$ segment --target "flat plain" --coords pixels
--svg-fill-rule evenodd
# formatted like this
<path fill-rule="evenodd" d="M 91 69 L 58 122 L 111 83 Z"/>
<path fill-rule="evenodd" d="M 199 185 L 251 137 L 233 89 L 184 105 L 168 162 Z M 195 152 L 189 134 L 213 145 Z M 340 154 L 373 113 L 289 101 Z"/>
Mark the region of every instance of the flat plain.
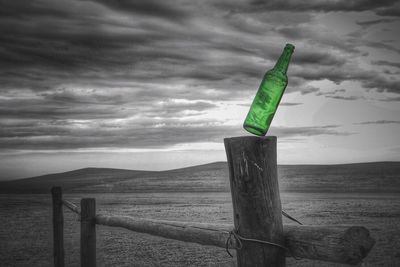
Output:
<path fill-rule="evenodd" d="M 282 206 L 290 214 L 305 224 L 314 225 L 333 225 L 337 224 L 360 225 L 367 227 L 377 242 L 361 266 L 400 266 L 400 198 L 398 182 L 400 178 L 398 168 L 389 167 L 384 164 L 380 168 L 374 167 L 379 177 L 372 171 L 365 171 L 371 175 L 363 179 L 357 168 L 350 168 L 346 171 L 339 167 L 325 168 L 319 166 L 317 171 L 307 171 L 301 167 L 288 170 L 280 170 L 280 179 Z M 166 172 L 150 172 L 129 178 L 103 180 L 94 185 L 82 184 L 85 179 L 79 178 L 80 186 L 66 187 L 64 198 L 78 204 L 82 197 L 95 197 L 98 214 L 131 216 L 141 218 L 218 223 L 229 223 L 233 222 L 232 215 L 231 196 L 226 187 L 228 178 L 224 164 L 219 163 Z M 12 192 L 0 194 L 0 266 L 52 266 L 51 193 L 42 193 L 30 194 L 25 191 L 18 194 Z M 97 266 L 235 266 L 235 259 L 230 257 L 224 249 L 181 242 L 133 232 L 124 229 L 97 226 Z M 65 252 L 66 266 L 79 266 L 79 223 L 77 215 L 64 208 L 65 228 Z M 287 258 L 287 266 L 346 266 L 338 264 Z M 351 179 L 341 191 L 341 184 L 352 177 L 360 183 L 357 191 L 352 186 L 357 183 Z M 327 186 L 322 177 L 314 173 L 321 171 L 329 177 Z M 386 183 L 380 183 L 380 187 L 372 185 L 382 178 Z M 57 174 L 48 179 L 57 183 Z M 92 172 L 85 168 L 86 175 Z M 293 223 L 285 219 L 284 223 Z M 318 181 L 317 186 L 311 181 Z"/>

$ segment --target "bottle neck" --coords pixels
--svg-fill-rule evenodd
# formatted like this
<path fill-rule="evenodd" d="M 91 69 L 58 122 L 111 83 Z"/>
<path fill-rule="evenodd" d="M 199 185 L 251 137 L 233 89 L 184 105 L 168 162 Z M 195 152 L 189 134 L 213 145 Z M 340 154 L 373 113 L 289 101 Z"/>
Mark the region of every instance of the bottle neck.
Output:
<path fill-rule="evenodd" d="M 291 57 L 294 51 L 294 46 L 290 44 L 287 44 L 284 49 L 284 50 L 274 67 L 274 69 L 283 73 L 284 75 L 287 72 Z"/>

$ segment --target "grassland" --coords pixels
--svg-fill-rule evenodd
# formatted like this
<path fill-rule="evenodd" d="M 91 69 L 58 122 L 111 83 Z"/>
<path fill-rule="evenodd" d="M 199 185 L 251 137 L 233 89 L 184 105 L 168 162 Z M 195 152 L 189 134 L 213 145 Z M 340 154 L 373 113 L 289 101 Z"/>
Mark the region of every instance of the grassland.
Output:
<path fill-rule="evenodd" d="M 363 166 L 346 170 L 319 166 L 310 172 L 310 167 L 287 169 L 280 169 L 281 197 L 283 206 L 286 211 L 306 224 L 319 225 L 339 224 L 362 225 L 367 227 L 377 242 L 362 266 L 400 266 L 400 219 L 399 170 L 395 167 L 381 163 L 370 166 Z M 110 170 L 108 173 L 97 169 L 87 169 L 75 171 L 76 176 L 72 178 L 78 182 L 79 186 L 71 182 L 71 173 L 61 175 L 57 183 L 63 185 L 67 184 L 65 198 L 78 204 L 81 197 L 95 197 L 97 201 L 97 212 L 103 214 L 127 215 L 143 218 L 218 223 L 232 223 L 232 208 L 230 194 L 226 188 L 228 178 L 222 162 L 208 165 L 165 172 L 146 172 L 133 174 L 126 170 Z M 25 194 L 18 193 L 0 194 L 0 266 L 52 266 L 51 202 L 50 194 Z M 122 229 L 97 226 L 97 257 L 99 266 L 235 266 L 235 260 L 229 257 L 224 249 L 185 243 L 132 232 Z M 65 210 L 65 232 L 66 266 L 79 266 L 79 224 L 77 215 Z M 342 266 L 344 265 L 303 260 L 287 259 L 287 266 Z M 373 192 L 374 185 L 380 177 L 392 185 L 382 184 Z M 51 179 L 57 180 L 57 176 L 47 176 L 48 181 L 38 181 L 43 186 L 47 186 Z M 358 188 L 352 179 L 359 180 L 363 178 Z M 113 175 L 118 173 L 117 178 L 113 179 Z M 317 180 L 319 187 L 313 184 Z M 39 185 L 36 192 L 42 190 Z M 337 181 L 329 182 L 336 177 Z"/>
<path fill-rule="evenodd" d="M 230 192 L 227 162 L 216 162 L 203 165 L 167 171 L 141 171 L 98 168 L 88 168 L 62 173 L 52 174 L 13 181 L 0 182 L 0 193 L 48 193 L 51 187 L 55 185 L 63 187 L 64 191 L 74 193 L 82 192 L 101 193 L 163 192 Z M 400 193 L 400 162 L 377 162 L 368 163 L 333 165 L 278 165 L 280 192 L 339 192 Z"/>

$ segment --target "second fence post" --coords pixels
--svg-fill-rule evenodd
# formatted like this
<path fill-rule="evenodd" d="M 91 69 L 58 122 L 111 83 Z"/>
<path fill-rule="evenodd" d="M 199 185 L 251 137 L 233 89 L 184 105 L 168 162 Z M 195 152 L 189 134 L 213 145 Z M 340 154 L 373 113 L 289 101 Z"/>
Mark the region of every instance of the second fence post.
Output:
<path fill-rule="evenodd" d="M 61 187 L 53 187 L 51 190 L 52 195 L 53 215 L 53 243 L 54 265 L 56 267 L 64 267 L 64 222 L 63 216 L 62 197 L 62 191 Z"/>
<path fill-rule="evenodd" d="M 96 214 L 95 199 L 93 198 L 85 198 L 81 200 L 81 267 L 96 267 L 96 231 L 95 218 Z"/>
<path fill-rule="evenodd" d="M 235 238 L 240 239 L 243 245 L 241 249 L 237 249 L 237 257 L 238 267 L 251 267 L 262 266 L 285 267 L 285 255 L 280 196 L 279 191 L 277 176 L 276 143 L 276 137 L 272 136 L 266 137 L 244 136 L 242 137 L 224 138 L 225 146 L 228 162 L 234 217 L 234 222 L 235 228 L 237 234 Z"/>

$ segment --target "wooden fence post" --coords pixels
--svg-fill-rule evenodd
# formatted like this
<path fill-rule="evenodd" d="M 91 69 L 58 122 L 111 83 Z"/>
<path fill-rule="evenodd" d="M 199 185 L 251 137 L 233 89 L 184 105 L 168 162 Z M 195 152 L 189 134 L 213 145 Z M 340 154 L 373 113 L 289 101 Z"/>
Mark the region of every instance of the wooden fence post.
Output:
<path fill-rule="evenodd" d="M 277 175 L 276 142 L 276 136 L 261 137 L 251 136 L 243 136 L 241 137 L 225 138 L 224 141 L 228 162 L 234 217 L 234 224 L 238 234 L 238 238 L 242 237 L 249 239 L 253 239 L 270 242 L 279 245 L 264 244 L 260 242 L 242 240 L 243 247 L 237 250 L 237 261 L 239 267 L 253 267 L 260 266 L 285 267 L 285 249 L 278 246 L 284 246 L 284 240 L 281 210 L 281 206 Z"/>
<path fill-rule="evenodd" d="M 63 233 L 64 223 L 63 219 L 62 196 L 62 191 L 61 187 L 52 187 L 51 190 L 52 195 L 53 217 L 53 245 L 54 267 L 64 267 L 64 246 Z"/>
<path fill-rule="evenodd" d="M 95 207 L 95 198 L 83 198 L 81 201 L 81 245 L 80 243 L 81 249 L 81 267 L 96 267 L 96 231 L 95 218 L 96 214 Z"/>

